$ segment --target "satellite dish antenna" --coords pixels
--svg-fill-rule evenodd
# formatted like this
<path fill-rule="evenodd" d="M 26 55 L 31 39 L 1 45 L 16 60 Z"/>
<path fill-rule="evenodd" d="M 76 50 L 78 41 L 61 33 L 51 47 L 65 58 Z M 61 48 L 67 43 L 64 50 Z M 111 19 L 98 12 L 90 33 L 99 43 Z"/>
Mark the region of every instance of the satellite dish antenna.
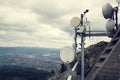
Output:
<path fill-rule="evenodd" d="M 76 17 L 73 17 L 71 20 L 71 25 L 75 27 L 78 27 L 80 24 L 80 18 Z"/>
<path fill-rule="evenodd" d="M 112 18 L 113 14 L 113 8 L 108 2 L 107 4 L 103 6 L 102 11 L 103 15 L 105 19 Z"/>
<path fill-rule="evenodd" d="M 110 19 L 111 20 L 108 20 L 106 24 L 106 28 L 108 32 L 112 32 L 115 26 L 115 24 L 114 20 Z"/>
<path fill-rule="evenodd" d="M 73 48 L 71 47 L 65 46 L 67 47 L 62 48 L 60 52 L 60 56 L 61 60 L 65 63 L 70 63 L 74 60 L 75 56 Z"/>

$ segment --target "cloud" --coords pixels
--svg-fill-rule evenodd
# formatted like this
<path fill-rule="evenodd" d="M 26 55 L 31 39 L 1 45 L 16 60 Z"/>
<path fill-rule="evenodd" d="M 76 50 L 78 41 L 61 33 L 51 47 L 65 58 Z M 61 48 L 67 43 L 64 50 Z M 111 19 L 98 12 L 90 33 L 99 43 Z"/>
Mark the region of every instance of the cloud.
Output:
<path fill-rule="evenodd" d="M 70 21 L 72 17 L 76 16 L 79 17 L 82 12 L 86 9 L 88 9 L 90 10 L 88 14 L 86 16 L 91 23 L 91 28 L 95 30 L 97 29 L 104 30 L 105 28 L 104 26 L 106 22 L 107 21 L 103 18 L 101 10 L 103 5 L 108 2 L 109 2 L 115 6 L 116 4 L 114 0 L 108 1 L 110 0 L 99 0 L 101 1 L 95 0 L 71 0 L 63 0 L 59 1 L 55 0 L 0 0 L 0 46 L 25 46 L 44 47 L 53 47 L 60 48 L 66 45 L 70 45 L 69 46 L 73 43 L 73 35 L 74 31 L 72 26 L 70 25 Z"/>

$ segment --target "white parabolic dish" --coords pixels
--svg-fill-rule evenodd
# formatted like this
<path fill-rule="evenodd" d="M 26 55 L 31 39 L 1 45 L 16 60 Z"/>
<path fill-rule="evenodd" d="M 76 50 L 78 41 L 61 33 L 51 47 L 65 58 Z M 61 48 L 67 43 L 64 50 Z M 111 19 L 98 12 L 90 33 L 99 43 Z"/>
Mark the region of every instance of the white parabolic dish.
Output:
<path fill-rule="evenodd" d="M 107 4 L 103 6 L 102 11 L 103 15 L 105 19 L 112 18 L 113 13 L 113 9 L 111 5 L 108 3 Z"/>
<path fill-rule="evenodd" d="M 71 47 L 65 46 L 67 47 L 62 48 L 60 52 L 60 56 L 61 60 L 65 63 L 70 63 L 74 60 L 75 56 L 74 52 L 72 47 Z"/>
<path fill-rule="evenodd" d="M 111 20 L 108 20 L 106 24 L 106 28 L 108 32 L 112 32 L 115 26 L 115 24 L 114 20 L 110 19 Z"/>
<path fill-rule="evenodd" d="M 76 17 L 73 17 L 71 20 L 71 25 L 74 27 L 78 27 L 80 23 L 80 18 Z"/>

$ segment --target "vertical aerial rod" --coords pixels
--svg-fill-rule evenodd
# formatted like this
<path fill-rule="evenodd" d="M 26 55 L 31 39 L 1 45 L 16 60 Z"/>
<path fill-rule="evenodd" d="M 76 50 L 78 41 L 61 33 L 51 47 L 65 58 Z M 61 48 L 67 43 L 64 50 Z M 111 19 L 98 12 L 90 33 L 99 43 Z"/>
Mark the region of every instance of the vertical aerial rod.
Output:
<path fill-rule="evenodd" d="M 74 43 L 75 41 L 74 47 L 74 51 L 76 55 L 77 45 L 77 34 L 78 34 L 77 30 L 80 29 L 81 34 L 80 32 L 81 42 L 81 80 L 84 80 L 84 43 L 85 33 L 86 29 L 85 31 L 85 25 L 83 24 L 84 22 L 83 21 L 84 15 L 90 10 L 86 9 L 86 11 L 82 14 L 81 14 L 80 18 L 81 16 L 81 20 L 78 18 L 73 18 L 71 21 L 72 26 L 76 27 L 75 28 Z M 77 61 L 74 66 L 72 70 L 73 72 L 75 70 L 76 66 L 77 66 L 79 61 Z M 68 76 L 67 80 L 71 80 L 72 78 L 71 74 L 70 76 Z M 80 28 L 76 28 L 79 26 L 80 24 Z"/>
<path fill-rule="evenodd" d="M 85 15 L 81 14 L 81 20 L 80 23 L 82 27 L 83 25 L 83 16 Z"/>
<path fill-rule="evenodd" d="M 118 7 L 115 7 L 115 11 L 116 21 L 116 28 L 118 31 Z"/>
<path fill-rule="evenodd" d="M 75 28 L 75 31 L 74 42 L 75 40 L 74 51 L 76 55 L 77 43 L 77 28 Z"/>
<path fill-rule="evenodd" d="M 81 80 L 84 80 L 84 35 L 82 33 L 81 38 Z"/>
<path fill-rule="evenodd" d="M 81 80 L 84 80 L 84 38 L 83 40 L 84 36 L 84 33 L 81 33 Z M 83 16 L 85 15 L 81 14 L 81 23 L 80 21 L 81 25 L 82 27 L 83 25 Z"/>

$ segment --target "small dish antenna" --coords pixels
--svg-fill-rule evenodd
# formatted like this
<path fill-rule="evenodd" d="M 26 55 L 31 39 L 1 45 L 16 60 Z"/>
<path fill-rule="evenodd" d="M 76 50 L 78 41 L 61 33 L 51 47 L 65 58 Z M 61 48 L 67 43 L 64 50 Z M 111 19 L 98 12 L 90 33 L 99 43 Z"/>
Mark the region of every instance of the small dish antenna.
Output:
<path fill-rule="evenodd" d="M 75 27 L 78 27 L 80 24 L 80 18 L 76 17 L 73 17 L 71 20 L 71 25 Z"/>
<path fill-rule="evenodd" d="M 70 63 L 74 60 L 75 56 L 75 54 L 73 48 L 71 47 L 65 46 L 67 47 L 62 48 L 60 52 L 60 56 L 61 60 L 65 63 Z"/>
<path fill-rule="evenodd" d="M 115 24 L 114 20 L 110 19 L 111 20 L 108 20 L 106 24 L 106 28 L 108 32 L 112 32 L 115 26 Z"/>
<path fill-rule="evenodd" d="M 105 19 L 112 18 L 113 14 L 113 8 L 108 2 L 107 4 L 103 6 L 102 11 L 103 15 Z"/>

